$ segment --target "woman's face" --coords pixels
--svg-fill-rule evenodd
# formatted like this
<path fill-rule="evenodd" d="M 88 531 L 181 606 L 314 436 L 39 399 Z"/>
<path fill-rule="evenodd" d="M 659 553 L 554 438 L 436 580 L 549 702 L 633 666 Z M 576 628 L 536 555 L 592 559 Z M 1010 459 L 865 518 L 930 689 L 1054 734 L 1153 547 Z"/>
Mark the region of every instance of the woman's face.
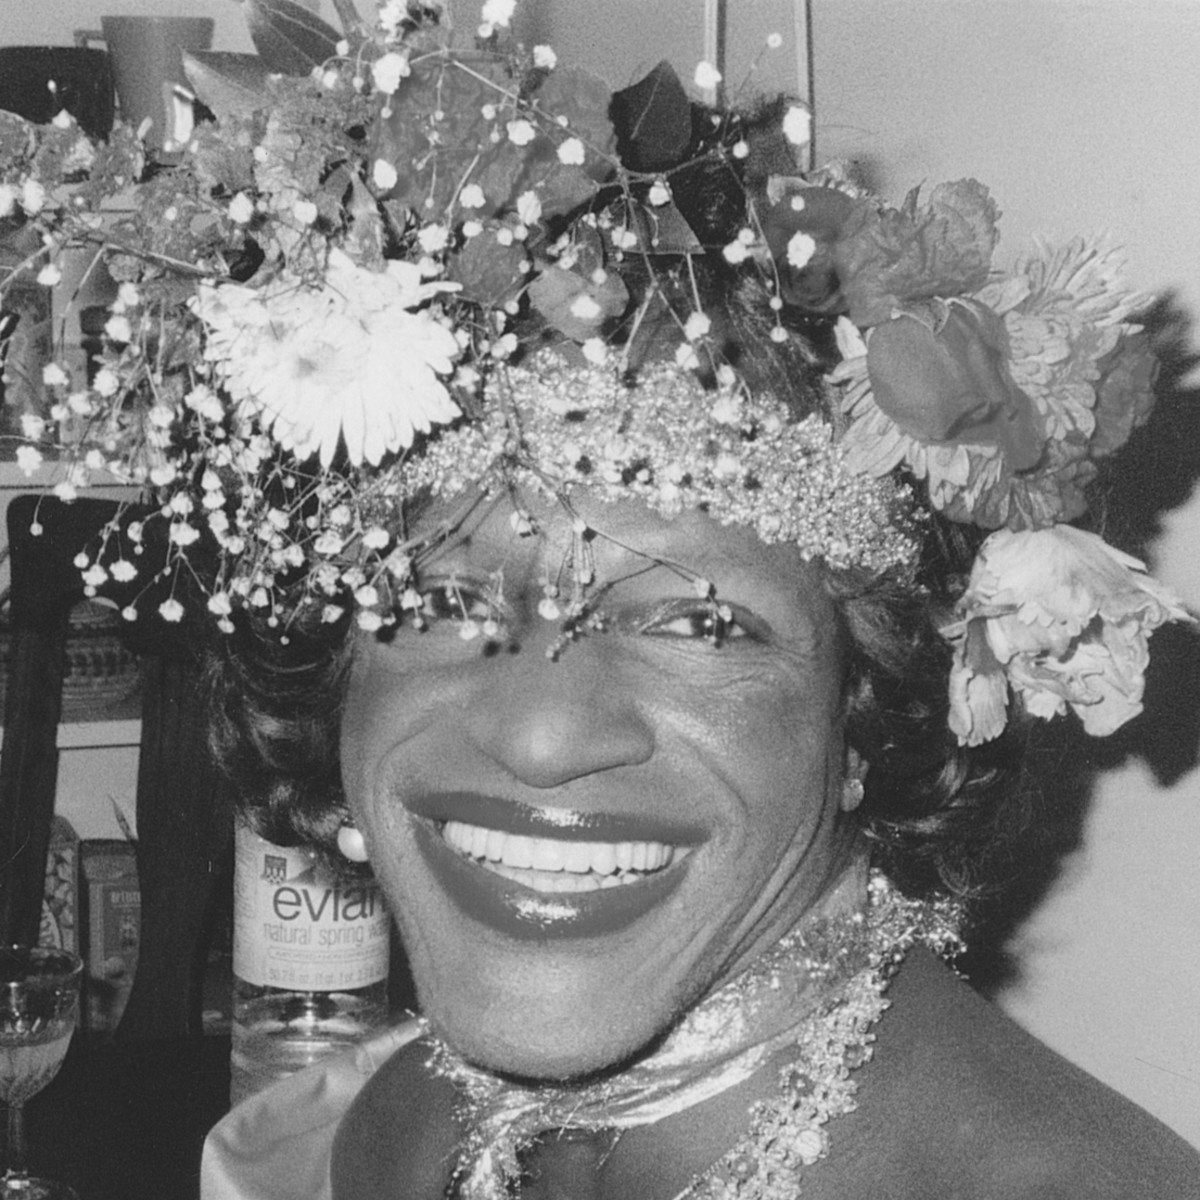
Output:
<path fill-rule="evenodd" d="M 548 657 L 562 624 L 538 614 L 547 580 L 572 578 L 563 558 L 578 541 L 571 514 L 552 502 L 533 507 L 538 533 L 517 536 L 510 499 L 482 500 L 456 532 L 420 561 L 420 587 L 429 599 L 425 631 L 405 622 L 388 642 L 363 634 L 352 673 L 342 735 L 342 759 L 348 797 L 402 932 L 424 1012 L 463 1055 L 495 1069 L 546 1079 L 584 1074 L 628 1059 L 665 1030 L 676 1014 L 742 968 L 789 929 L 842 871 L 850 835 L 839 808 L 845 754 L 840 721 L 840 656 L 833 608 L 816 570 L 791 550 L 693 512 L 665 520 L 636 503 L 600 504 L 574 493 L 571 506 L 590 528 L 599 625 Z M 497 636 L 463 638 L 460 608 L 484 614 L 490 596 Z M 715 614 L 692 581 L 697 576 L 715 586 L 717 638 L 705 627 Z"/>

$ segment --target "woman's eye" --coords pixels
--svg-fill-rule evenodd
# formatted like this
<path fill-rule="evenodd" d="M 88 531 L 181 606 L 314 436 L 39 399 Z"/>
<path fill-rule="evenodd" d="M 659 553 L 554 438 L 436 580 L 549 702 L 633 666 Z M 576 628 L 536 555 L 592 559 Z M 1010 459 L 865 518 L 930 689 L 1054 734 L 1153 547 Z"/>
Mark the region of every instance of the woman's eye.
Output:
<path fill-rule="evenodd" d="M 686 601 L 671 604 L 639 623 L 638 631 L 644 635 L 706 640 L 718 646 L 730 641 L 750 636 L 749 631 L 736 612 L 727 604 Z"/>
<path fill-rule="evenodd" d="M 477 626 L 480 632 L 492 637 L 498 632 L 503 618 L 502 607 L 492 590 L 457 580 L 424 585 L 418 592 L 420 606 L 414 612 L 417 623 L 426 626 L 446 622 Z"/>

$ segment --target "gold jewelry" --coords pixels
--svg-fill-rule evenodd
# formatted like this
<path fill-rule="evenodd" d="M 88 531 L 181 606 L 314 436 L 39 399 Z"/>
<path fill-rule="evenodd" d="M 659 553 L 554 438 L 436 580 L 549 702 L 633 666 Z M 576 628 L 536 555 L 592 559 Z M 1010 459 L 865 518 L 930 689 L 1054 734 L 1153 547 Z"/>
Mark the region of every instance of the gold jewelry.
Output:
<path fill-rule="evenodd" d="M 865 903 L 847 905 L 841 892 L 738 977 L 693 1008 L 653 1054 L 611 1078 L 581 1086 L 524 1087 L 469 1065 L 436 1038 L 432 1065 L 460 1089 L 462 1122 L 468 1130 L 456 1172 L 457 1200 L 505 1200 L 519 1172 L 519 1154 L 545 1130 L 568 1127 L 592 1130 L 628 1128 L 650 1124 L 702 1102 L 746 1079 L 784 1048 L 794 1051 L 788 1066 L 781 1071 L 779 1098 L 754 1107 L 749 1131 L 681 1195 L 759 1200 L 796 1196 L 801 1171 L 829 1153 L 828 1123 L 854 1107 L 857 1083 L 852 1072 L 872 1057 L 873 1026 L 886 1007 L 885 988 L 910 946 L 921 942 L 943 953 L 959 951 L 958 911 L 950 901 L 916 902 L 901 896 L 881 873 L 870 874 Z M 842 887 L 863 888 L 856 870 Z"/>

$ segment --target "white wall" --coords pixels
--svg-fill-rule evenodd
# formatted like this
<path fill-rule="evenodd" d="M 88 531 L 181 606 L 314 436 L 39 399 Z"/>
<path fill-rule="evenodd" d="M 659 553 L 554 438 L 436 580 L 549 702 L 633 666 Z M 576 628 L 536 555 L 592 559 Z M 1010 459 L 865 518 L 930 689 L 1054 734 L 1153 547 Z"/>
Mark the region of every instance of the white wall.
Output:
<path fill-rule="evenodd" d="M 1003 211 L 1001 254 L 1016 254 L 1035 233 L 1054 238 L 1106 230 L 1128 247 L 1132 280 L 1141 288 L 1174 294 L 1193 321 L 1200 312 L 1200 71 L 1200 4 L 1193 0 L 813 0 L 819 155 L 860 158 L 887 193 L 897 197 L 914 184 L 975 175 L 990 185 Z M 1124 756 L 1097 748 L 1110 761 L 1083 812 L 1082 841 L 1058 882 L 1012 943 L 1021 974 L 999 997 L 1006 1008 L 1044 1039 L 1154 1112 L 1200 1147 L 1200 809 L 1195 653 L 1176 639 L 1188 671 L 1173 678 L 1178 662 L 1161 671 L 1154 709 L 1123 738 Z M 1200 429 L 1194 392 L 1163 399 L 1139 485 L 1121 496 L 1170 504 L 1149 547 L 1159 574 L 1200 610 L 1200 501 L 1190 486 L 1200 468 Z"/>

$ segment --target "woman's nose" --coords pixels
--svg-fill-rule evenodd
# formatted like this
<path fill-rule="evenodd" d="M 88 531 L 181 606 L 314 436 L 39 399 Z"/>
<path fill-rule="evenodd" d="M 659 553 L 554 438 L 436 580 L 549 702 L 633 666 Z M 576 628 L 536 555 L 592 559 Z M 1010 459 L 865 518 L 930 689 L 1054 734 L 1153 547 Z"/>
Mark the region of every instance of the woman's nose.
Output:
<path fill-rule="evenodd" d="M 486 695 L 474 697 L 469 724 L 476 744 L 511 775 L 530 787 L 550 788 L 606 770 L 645 763 L 655 749 L 654 731 L 638 705 L 634 683 L 608 653 L 604 634 L 592 634 L 568 646 L 556 662 L 549 659 L 540 645 L 525 644 L 498 652 L 488 664 Z"/>

